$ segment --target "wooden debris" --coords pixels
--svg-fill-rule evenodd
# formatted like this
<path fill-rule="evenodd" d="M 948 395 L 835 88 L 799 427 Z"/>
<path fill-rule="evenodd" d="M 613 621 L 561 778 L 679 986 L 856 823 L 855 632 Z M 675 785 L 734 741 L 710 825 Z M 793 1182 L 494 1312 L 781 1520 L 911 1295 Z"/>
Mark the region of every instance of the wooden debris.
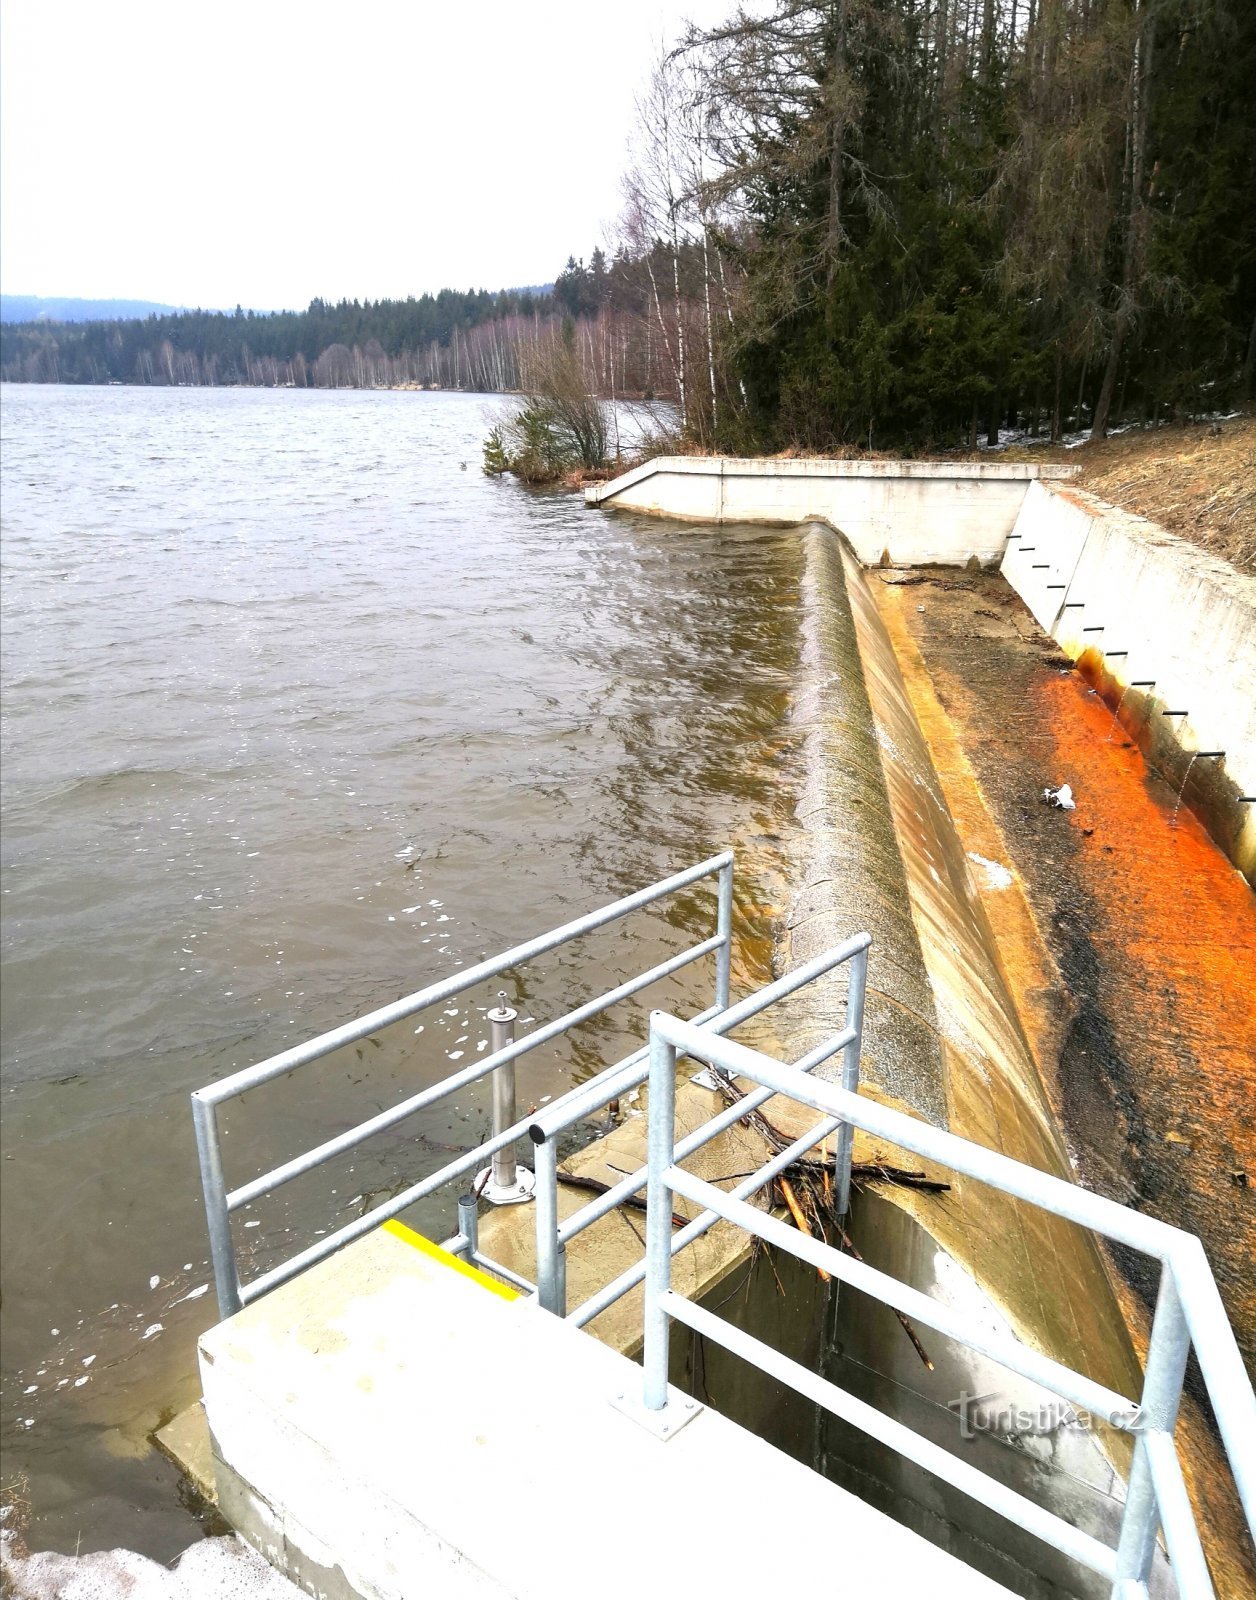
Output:
<path fill-rule="evenodd" d="M 834 1209 L 831 1180 L 832 1163 L 827 1160 L 828 1138 L 821 1144 L 821 1159 L 799 1158 L 788 1170 L 802 1189 L 815 1217 L 816 1230 L 811 1227 L 793 1184 L 784 1173 L 774 1180 L 799 1230 L 814 1238 L 817 1229 L 823 1239 L 825 1214 L 837 1233 L 843 1249 L 858 1261 L 864 1261 Z M 851 1180 L 885 1181 L 934 1193 L 949 1190 L 950 1184 L 929 1178 L 924 1172 L 895 1168 L 882 1163 L 852 1163 Z M 778 1155 L 793 1142 L 756 1109 L 743 1118 Z M 933 1371 L 934 1365 L 908 1317 L 895 1308 L 895 1314 L 926 1370 Z M 722 1072 L 714 1073 L 725 1102 L 731 1105 L 744 1098 L 744 1092 Z M 817 1268 L 821 1280 L 829 1282 L 829 1275 Z"/>
<path fill-rule="evenodd" d="M 603 1181 L 588 1175 L 576 1174 L 560 1168 L 557 1174 L 558 1181 L 563 1184 L 598 1194 L 606 1194 L 612 1186 Z M 619 1205 L 646 1212 L 648 1208 L 646 1199 L 640 1195 L 631 1195 L 620 1201 Z M 674 1211 L 672 1218 L 673 1226 L 685 1226 L 690 1219 Z"/>
<path fill-rule="evenodd" d="M 813 1238 L 812 1230 L 792 1188 L 788 1180 L 782 1175 L 776 1181 L 799 1231 Z M 816 1268 L 820 1281 L 826 1282 L 830 1281 L 830 1275 L 822 1269 Z"/>

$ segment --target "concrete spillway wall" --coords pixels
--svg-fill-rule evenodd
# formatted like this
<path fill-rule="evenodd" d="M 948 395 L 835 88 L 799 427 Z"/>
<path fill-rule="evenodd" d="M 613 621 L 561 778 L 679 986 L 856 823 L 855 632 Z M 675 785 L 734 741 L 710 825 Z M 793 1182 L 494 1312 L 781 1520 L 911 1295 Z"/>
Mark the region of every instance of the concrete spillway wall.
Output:
<path fill-rule="evenodd" d="M 975 557 L 985 565 L 999 560 L 1030 485 L 1035 479 L 1073 477 L 1074 468 L 1015 463 L 674 457 L 654 459 L 606 484 L 586 489 L 586 503 L 705 523 L 735 522 L 792 525 L 819 519 L 839 528 L 865 566 L 880 562 L 962 564 Z"/>
<path fill-rule="evenodd" d="M 826 524 L 805 529 L 804 662 L 794 712 L 808 754 L 800 815 L 808 843 L 796 870 L 787 967 L 860 925 L 873 931 L 875 965 L 865 1038 L 866 1090 L 1045 1171 L 1072 1172 L 1036 1059 L 1003 972 L 1005 952 L 976 893 L 931 754 L 904 690 L 904 667 L 861 566 L 894 565 L 996 565 L 1132 728 L 1141 713 L 1130 679 L 1163 677 L 1158 701 L 1142 711 L 1140 741 L 1152 761 L 1205 817 L 1234 860 L 1251 839 L 1251 761 L 1256 752 L 1256 585 L 1184 542 L 1054 480 L 994 477 L 983 466 L 837 462 L 663 462 L 590 493 L 590 503 L 671 517 Z M 899 1193 L 867 1197 L 856 1221 L 869 1258 L 931 1295 L 980 1297 L 1025 1340 L 1132 1393 L 1141 1380 L 1124 1316 L 1103 1263 L 1080 1239 L 1022 1208 L 987 1202 L 969 1184 L 940 1206 Z M 830 1471 L 936 1537 L 1027 1593 L 1065 1579 L 972 1514 L 955 1495 L 829 1431 L 820 1446 Z M 1006 1379 L 945 1363 L 946 1383 L 924 1375 L 875 1310 L 847 1295 L 834 1346 L 836 1380 L 946 1438 L 949 1384 L 1009 1396 Z M 1124 1441 L 1104 1439 L 1106 1467 L 1084 1451 L 1047 1462 L 1036 1439 L 1019 1440 L 1040 1490 L 1081 1525 L 1110 1533 L 1123 1490 Z M 1192 1490 L 1200 1497 L 1219 1573 L 1237 1559 L 1232 1518 L 1205 1424 L 1189 1417 Z M 1140 649 L 1111 638 L 1107 668 L 1085 630 L 1120 623 Z M 790 1056 L 811 1043 L 815 1016 L 785 1038 Z M 1159 712 L 1192 708 L 1217 701 L 1209 719 L 1170 718 Z M 1079 607 L 1056 604 L 1075 597 L 1096 608 L 1084 625 L 1070 626 Z M 1114 679 L 1125 648 L 1140 667 Z M 1200 806 L 1209 793 L 1220 794 L 1229 813 Z M 1244 1593 L 1245 1576 L 1219 1583 L 1224 1593 Z M 1227 751 L 1224 762 L 1190 757 L 1207 749 Z"/>
<path fill-rule="evenodd" d="M 1256 885 L 1256 801 L 1256 756 L 1256 581 L 1148 521 L 1063 484 L 1031 484 L 1001 559 L 1001 571 L 1038 620 L 1119 709 L 1122 722 L 1154 764 L 1208 822 L 1214 837 L 1248 879 Z"/>
<path fill-rule="evenodd" d="M 1071 1177 L 1069 1163 L 927 744 L 908 699 L 897 658 L 859 563 L 830 527 L 805 528 L 804 652 L 793 716 L 805 750 L 800 849 L 785 965 L 791 968 L 863 926 L 873 933 L 862 1065 L 863 1091 L 1043 1171 Z M 1137 1368 L 1121 1311 L 1094 1240 L 1066 1223 L 949 1173 L 953 1187 L 945 1197 L 923 1199 L 909 1190 L 865 1191 L 856 1204 L 851 1232 L 868 1261 L 922 1292 L 1007 1326 L 1022 1340 L 1126 1393 L 1137 1392 Z M 883 1307 L 842 1290 L 826 1358 L 828 1375 L 843 1387 L 1026 1492 L 1102 1540 L 1114 1541 L 1123 1503 L 1126 1454 L 1120 1439 L 1061 1427 L 1014 1442 L 961 1436 L 955 1407 L 961 1395 L 980 1395 L 1010 1414 L 1047 1415 L 1052 1397 L 939 1337 L 925 1338 L 933 1367 L 925 1368 Z M 825 1472 L 1023 1595 L 1102 1596 L 1108 1589 L 935 1479 L 828 1418 L 820 1421 L 819 1453 Z M 840 1009 L 825 1013 L 823 989 L 804 1015 L 780 1027 L 787 1056 L 797 1056 L 833 1028 Z"/>

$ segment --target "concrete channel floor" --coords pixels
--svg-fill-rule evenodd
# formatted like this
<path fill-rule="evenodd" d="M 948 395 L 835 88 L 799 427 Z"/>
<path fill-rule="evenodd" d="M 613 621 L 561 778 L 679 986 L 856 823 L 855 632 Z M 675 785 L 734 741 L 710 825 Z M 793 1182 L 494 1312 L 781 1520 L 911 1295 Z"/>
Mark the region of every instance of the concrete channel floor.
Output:
<path fill-rule="evenodd" d="M 932 1600 L 983 1600 L 1009 1592 L 708 1408 L 663 1442 L 619 1407 L 639 1391 L 640 1367 L 596 1339 L 552 1317 L 397 1224 L 389 1224 L 203 1336 L 200 1358 L 220 1504 L 229 1521 L 296 1582 L 325 1597 L 550 1597 L 568 1583 L 594 1585 L 602 1600 L 696 1593 L 756 1597 L 776 1589 L 801 1562 L 825 1574 L 825 1588 L 838 1595 L 929 1594 Z"/>

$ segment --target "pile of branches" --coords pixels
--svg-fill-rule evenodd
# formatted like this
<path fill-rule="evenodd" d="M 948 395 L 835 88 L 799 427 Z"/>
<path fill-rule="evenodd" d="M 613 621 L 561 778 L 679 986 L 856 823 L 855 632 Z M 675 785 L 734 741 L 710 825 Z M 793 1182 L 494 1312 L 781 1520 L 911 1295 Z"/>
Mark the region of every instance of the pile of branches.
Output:
<path fill-rule="evenodd" d="M 801 1232 L 836 1245 L 859 1262 L 864 1259 L 845 1228 L 846 1219 L 837 1211 L 832 1161 L 823 1159 L 823 1149 L 821 1158 L 800 1157 L 774 1179 L 769 1192 L 769 1204 L 784 1204 Z M 851 1162 L 851 1184 L 857 1186 L 878 1181 L 935 1194 L 950 1190 L 950 1184 L 930 1177 L 924 1172 L 908 1170 L 880 1162 Z M 741 1120 L 758 1134 L 773 1153 L 779 1154 L 794 1142 L 757 1110 L 749 1110 Z M 728 1075 L 713 1067 L 712 1072 L 725 1103 L 733 1105 L 745 1098 L 744 1093 Z M 895 1309 L 896 1316 L 925 1367 L 932 1372 L 934 1366 L 908 1317 Z M 817 1268 L 821 1280 L 828 1282 L 829 1275 Z"/>
<path fill-rule="evenodd" d="M 845 1227 L 847 1219 L 838 1213 L 833 1180 L 835 1166 L 822 1147 L 820 1158 L 805 1156 L 794 1160 L 766 1189 L 769 1208 L 786 1207 L 800 1231 L 841 1249 L 858 1261 L 864 1260 Z M 951 1185 L 917 1170 L 909 1170 L 882 1162 L 851 1162 L 851 1184 L 857 1188 L 869 1183 L 885 1183 L 933 1194 L 949 1191 Z M 740 1121 L 757 1133 L 772 1153 L 781 1154 L 794 1141 L 755 1109 L 748 1109 Z M 596 1193 L 606 1193 L 611 1185 L 589 1175 L 559 1170 L 560 1182 Z M 719 1090 L 727 1105 L 736 1105 L 746 1095 L 730 1077 L 718 1069 L 711 1069 Z M 895 1314 L 926 1369 L 935 1369 L 910 1320 L 896 1309 Z M 633 1195 L 621 1202 L 627 1208 L 645 1211 L 648 1203 L 641 1195 Z M 678 1213 L 673 1213 L 673 1226 L 683 1227 L 689 1219 Z M 750 1173 L 725 1174 L 726 1181 L 748 1178 Z M 822 1281 L 829 1281 L 829 1275 L 817 1268 Z"/>

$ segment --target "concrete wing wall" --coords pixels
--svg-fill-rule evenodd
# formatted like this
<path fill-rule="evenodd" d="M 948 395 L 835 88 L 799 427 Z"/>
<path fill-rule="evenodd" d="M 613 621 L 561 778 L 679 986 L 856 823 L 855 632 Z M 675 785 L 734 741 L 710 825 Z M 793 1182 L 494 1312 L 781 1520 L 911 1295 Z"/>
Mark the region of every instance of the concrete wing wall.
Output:
<path fill-rule="evenodd" d="M 1168 531 L 1069 486 L 1031 484 L 1002 561 L 1002 571 L 1042 625 L 1120 709 L 1123 723 L 1171 783 L 1192 784 L 1185 797 L 1205 816 L 1216 838 L 1239 868 L 1256 883 L 1256 805 L 1242 797 L 1256 795 L 1256 582 Z"/>
<path fill-rule="evenodd" d="M 790 525 L 811 520 L 828 522 L 844 534 L 864 564 L 873 566 L 887 557 L 892 563 L 963 565 L 974 557 L 986 565 L 999 559 L 1022 506 L 1028 486 L 1040 476 L 1070 477 L 1075 469 L 1015 463 L 836 460 L 772 460 L 680 457 L 660 458 L 586 492 L 587 503 L 694 521 Z"/>

